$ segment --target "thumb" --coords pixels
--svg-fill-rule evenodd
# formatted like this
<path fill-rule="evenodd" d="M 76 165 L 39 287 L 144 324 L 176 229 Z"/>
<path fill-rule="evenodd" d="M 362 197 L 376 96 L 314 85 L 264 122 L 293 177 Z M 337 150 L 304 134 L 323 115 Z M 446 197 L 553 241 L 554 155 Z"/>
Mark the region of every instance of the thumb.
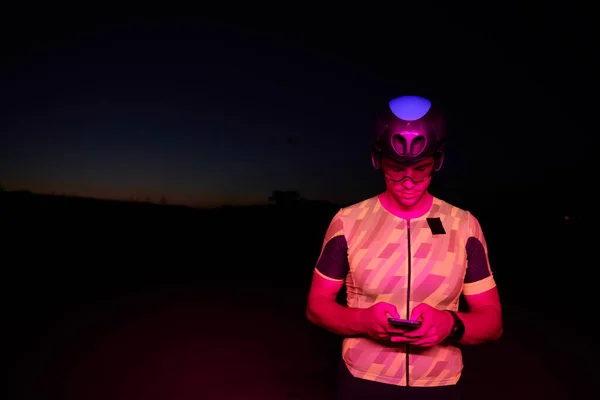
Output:
<path fill-rule="evenodd" d="M 412 320 L 421 320 L 424 313 L 424 308 L 421 303 L 415 307 L 413 309 L 411 313 L 410 318 Z"/>
<path fill-rule="evenodd" d="M 384 303 L 383 311 L 389 314 L 390 317 L 395 318 L 401 318 L 397 310 L 396 306 L 395 306 L 392 304 L 388 303 Z"/>

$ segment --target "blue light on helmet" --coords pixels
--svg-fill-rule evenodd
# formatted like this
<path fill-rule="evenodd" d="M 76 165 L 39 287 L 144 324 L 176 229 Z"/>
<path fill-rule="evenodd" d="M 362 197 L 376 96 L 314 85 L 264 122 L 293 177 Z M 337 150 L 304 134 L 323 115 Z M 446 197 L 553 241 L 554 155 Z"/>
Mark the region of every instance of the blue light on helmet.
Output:
<path fill-rule="evenodd" d="M 390 108 L 394 115 L 399 118 L 406 121 L 413 121 L 423 117 L 431 108 L 431 102 L 424 98 L 417 96 L 402 96 L 389 101 Z"/>

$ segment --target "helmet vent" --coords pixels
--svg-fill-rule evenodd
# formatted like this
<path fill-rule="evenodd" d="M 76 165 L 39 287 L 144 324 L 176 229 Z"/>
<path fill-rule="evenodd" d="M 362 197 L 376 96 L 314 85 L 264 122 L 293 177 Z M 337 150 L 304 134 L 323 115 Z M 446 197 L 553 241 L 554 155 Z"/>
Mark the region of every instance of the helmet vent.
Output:
<path fill-rule="evenodd" d="M 403 157 L 406 153 L 407 146 L 406 139 L 402 136 L 397 134 L 392 136 L 392 147 L 397 154 Z"/>
<path fill-rule="evenodd" d="M 413 156 L 417 156 L 421 154 L 425 148 L 426 142 L 425 138 L 422 136 L 417 136 L 411 141 L 410 146 L 410 154 Z"/>
<path fill-rule="evenodd" d="M 404 133 L 405 134 L 396 134 L 392 136 L 391 145 L 395 152 L 400 156 L 419 156 L 425 149 L 427 142 L 425 137 L 421 135 L 417 135 Z"/>

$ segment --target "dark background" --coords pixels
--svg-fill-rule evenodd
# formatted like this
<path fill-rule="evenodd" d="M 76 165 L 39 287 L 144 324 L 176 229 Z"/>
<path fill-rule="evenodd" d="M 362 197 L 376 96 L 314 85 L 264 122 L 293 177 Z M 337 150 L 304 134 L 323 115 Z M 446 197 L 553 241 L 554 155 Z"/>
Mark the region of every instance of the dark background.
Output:
<path fill-rule="evenodd" d="M 447 163 L 436 183 L 446 192 L 505 194 L 507 206 L 521 206 L 522 198 L 563 212 L 582 203 L 579 189 L 591 179 L 596 140 L 593 113 L 596 106 L 597 64 L 593 56 L 593 25 L 588 10 L 565 5 L 506 4 L 478 8 L 399 6 L 393 9 L 355 10 L 336 14 L 329 10 L 266 13 L 255 10 L 245 16 L 214 13 L 203 16 L 121 17 L 92 13 L 71 17 L 54 10 L 52 17 L 6 12 L 2 26 L 3 58 L 1 65 L 0 176 L 4 189 L 127 200 L 138 199 L 204 207 L 263 204 L 272 190 L 297 190 L 305 198 L 346 204 L 362 200 L 381 188 L 381 181 L 370 165 L 369 151 L 374 110 L 388 99 L 404 94 L 419 94 L 440 102 L 446 111 L 451 139 Z"/>
<path fill-rule="evenodd" d="M 112 202 L 5 192 L 0 198 L 4 234 L 2 259 L 4 282 L 4 321 L 8 334 L 5 357 L 14 398 L 98 399 L 287 398 L 326 398 L 333 388 L 336 366 L 340 356 L 340 338 L 310 324 L 305 317 L 305 302 L 311 275 L 325 231 L 338 206 L 303 202 L 279 206 L 231 207 L 203 210 L 174 206 Z M 595 282 L 585 271 L 592 265 L 591 236 L 586 236 L 584 224 L 571 221 L 534 218 L 509 220 L 493 211 L 479 215 L 488 239 L 491 259 L 504 307 L 505 333 L 499 341 L 465 349 L 465 373 L 463 381 L 472 400 L 482 396 L 492 399 L 537 395 L 551 399 L 573 398 L 593 388 L 594 362 L 598 349 L 593 328 Z M 527 226 L 531 233 L 518 233 Z"/>
<path fill-rule="evenodd" d="M 555 8 L 525 4 L 518 7 L 490 5 L 478 9 L 407 7 L 339 12 L 304 10 L 196 17 L 122 17 L 60 13 L 59 7 L 33 15 L 11 10 L 2 15 L 3 61 L 1 65 L 0 208 L 6 355 L 12 398 L 110 399 L 267 398 L 325 398 L 332 388 L 340 339 L 310 325 L 303 315 L 306 292 L 327 224 L 339 207 L 376 194 L 382 188 L 379 175 L 371 169 L 368 152 L 374 106 L 400 94 L 420 94 L 443 102 L 452 139 L 446 165 L 434 182 L 433 194 L 475 213 L 484 228 L 505 311 L 506 334 L 496 343 L 465 349 L 465 380 L 471 398 L 534 395 L 544 398 L 578 398 L 567 393 L 586 390 L 592 380 L 597 349 L 592 326 L 594 311 L 592 239 L 594 213 L 587 194 L 594 186 L 595 127 L 592 123 L 596 89 L 590 11 L 563 5 Z M 294 190 L 306 200 L 267 205 L 273 190 Z"/>

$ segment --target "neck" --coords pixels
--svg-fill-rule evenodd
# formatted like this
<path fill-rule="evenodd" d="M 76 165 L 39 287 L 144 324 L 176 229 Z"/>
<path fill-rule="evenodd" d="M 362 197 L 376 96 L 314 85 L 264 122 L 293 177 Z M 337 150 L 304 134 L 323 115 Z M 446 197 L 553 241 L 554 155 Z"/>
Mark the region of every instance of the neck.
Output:
<path fill-rule="evenodd" d="M 433 202 L 433 196 L 427 191 L 423 196 L 415 205 L 407 206 L 400 204 L 387 190 L 379 195 L 379 199 L 382 205 L 386 210 L 400 218 L 409 219 L 419 218 L 429 212 Z"/>

